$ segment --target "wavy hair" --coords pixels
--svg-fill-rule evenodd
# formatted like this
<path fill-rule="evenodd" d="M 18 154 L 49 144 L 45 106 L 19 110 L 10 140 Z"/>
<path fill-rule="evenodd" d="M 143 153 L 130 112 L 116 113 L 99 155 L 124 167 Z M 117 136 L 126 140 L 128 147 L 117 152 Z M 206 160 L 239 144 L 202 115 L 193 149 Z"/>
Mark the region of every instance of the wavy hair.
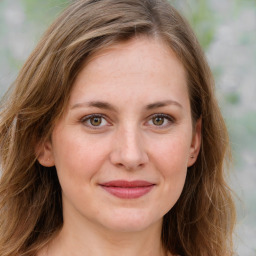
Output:
<path fill-rule="evenodd" d="M 137 36 L 156 37 L 161 38 L 175 53 L 185 67 L 193 121 L 202 120 L 202 141 L 201 148 L 197 161 L 188 171 L 183 192 L 175 205 L 164 217 L 162 231 L 162 241 L 165 248 L 172 253 L 187 256 L 233 256 L 232 241 L 232 234 L 235 221 L 235 212 L 231 192 L 225 181 L 224 160 L 229 150 L 228 134 L 214 94 L 214 83 L 211 72 L 197 39 L 185 19 L 165 0 L 79 0 L 73 2 L 48 29 L 22 68 L 12 88 L 2 100 L 0 116 L 0 159 L 2 171 L 0 186 L 0 256 L 34 255 L 60 231 L 63 223 L 62 212 L 61 189 L 57 176 L 55 167 L 47 168 L 38 164 L 35 150 L 36 146 L 50 136 L 56 121 L 66 108 L 72 86 L 86 59 L 96 52 L 110 46 Z"/>

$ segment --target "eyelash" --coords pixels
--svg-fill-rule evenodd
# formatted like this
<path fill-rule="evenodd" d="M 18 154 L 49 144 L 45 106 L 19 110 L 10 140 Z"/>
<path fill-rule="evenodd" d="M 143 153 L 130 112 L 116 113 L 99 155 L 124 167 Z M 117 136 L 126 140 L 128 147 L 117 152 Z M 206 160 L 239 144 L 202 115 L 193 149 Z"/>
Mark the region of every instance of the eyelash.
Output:
<path fill-rule="evenodd" d="M 161 125 L 159 125 L 151 124 L 158 129 L 161 129 L 169 127 L 171 124 L 175 123 L 175 119 L 171 116 L 166 114 L 159 113 L 161 114 L 155 114 L 151 115 L 149 121 L 147 122 L 152 121 L 153 123 L 153 119 L 156 118 L 162 118 L 165 120 L 163 121 L 164 123 L 167 119 L 167 124 Z"/>
<path fill-rule="evenodd" d="M 91 114 L 93 115 L 88 115 L 82 118 L 81 121 L 84 125 L 92 129 L 98 129 L 102 127 L 101 125 L 102 121 L 102 120 L 106 120 L 104 121 L 109 124 L 109 122 L 108 122 L 106 117 L 104 115 L 100 114 Z M 88 124 L 90 123 L 86 123 L 94 118 L 100 118 L 101 120 L 101 122 L 99 126 L 95 125 L 91 124 L 93 123 Z"/>
<path fill-rule="evenodd" d="M 110 122 L 107 119 L 105 115 L 99 114 L 90 114 L 92 115 L 88 115 L 82 118 L 81 121 L 84 125 L 92 129 L 99 129 L 106 126 L 111 126 Z M 171 116 L 166 114 L 158 113 L 160 114 L 154 114 L 150 116 L 149 117 L 147 122 L 145 123 L 150 123 L 148 122 L 152 121 L 152 124 L 150 124 L 158 129 L 165 128 L 169 127 L 169 125 L 175 123 L 175 119 Z M 163 121 L 164 123 L 167 119 L 167 124 L 162 125 L 162 124 L 159 125 L 153 124 L 153 119 L 155 118 L 161 118 L 165 119 Z M 100 118 L 101 120 L 100 125 L 94 125 L 89 121 L 93 119 L 94 118 Z M 102 126 L 103 119 L 106 124 L 104 124 Z M 88 123 L 89 122 L 91 123 Z"/>

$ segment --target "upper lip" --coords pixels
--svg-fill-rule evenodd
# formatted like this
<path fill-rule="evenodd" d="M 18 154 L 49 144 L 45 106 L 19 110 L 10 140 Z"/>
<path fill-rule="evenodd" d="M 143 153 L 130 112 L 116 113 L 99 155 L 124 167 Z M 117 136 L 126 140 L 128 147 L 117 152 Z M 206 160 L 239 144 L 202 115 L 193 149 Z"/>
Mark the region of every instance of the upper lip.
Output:
<path fill-rule="evenodd" d="M 109 187 L 114 187 L 129 188 L 142 187 L 146 187 L 151 186 L 156 184 L 147 181 L 141 180 L 128 181 L 126 180 L 112 180 L 114 181 L 110 181 L 103 183 L 99 184 L 102 186 Z"/>

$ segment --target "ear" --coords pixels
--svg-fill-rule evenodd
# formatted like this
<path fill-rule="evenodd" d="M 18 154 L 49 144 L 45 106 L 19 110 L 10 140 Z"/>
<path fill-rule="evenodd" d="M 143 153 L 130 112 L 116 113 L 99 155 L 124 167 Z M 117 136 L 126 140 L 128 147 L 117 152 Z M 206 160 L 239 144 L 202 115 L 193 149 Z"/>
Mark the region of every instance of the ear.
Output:
<path fill-rule="evenodd" d="M 198 155 L 200 151 L 201 144 L 201 140 L 202 122 L 202 118 L 200 117 L 197 121 L 195 126 L 193 135 L 190 148 L 190 155 L 189 157 L 187 166 L 190 167 L 196 162 Z"/>
<path fill-rule="evenodd" d="M 36 146 L 36 154 L 38 162 L 43 166 L 47 167 L 51 167 L 55 165 L 53 154 L 53 150 L 51 141 L 49 139 L 41 143 Z"/>

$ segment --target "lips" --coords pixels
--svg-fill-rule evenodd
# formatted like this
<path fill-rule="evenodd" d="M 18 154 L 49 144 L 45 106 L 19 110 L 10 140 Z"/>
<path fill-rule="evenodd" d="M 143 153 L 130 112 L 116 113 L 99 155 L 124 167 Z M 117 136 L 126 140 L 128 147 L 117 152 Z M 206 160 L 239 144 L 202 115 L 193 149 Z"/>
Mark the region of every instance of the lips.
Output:
<path fill-rule="evenodd" d="M 146 181 L 140 180 L 131 181 L 119 180 L 113 180 L 115 181 L 110 181 L 99 185 L 106 191 L 112 195 L 113 195 L 119 198 L 126 199 L 135 199 L 143 196 L 151 191 L 155 185 L 155 184 Z"/>

